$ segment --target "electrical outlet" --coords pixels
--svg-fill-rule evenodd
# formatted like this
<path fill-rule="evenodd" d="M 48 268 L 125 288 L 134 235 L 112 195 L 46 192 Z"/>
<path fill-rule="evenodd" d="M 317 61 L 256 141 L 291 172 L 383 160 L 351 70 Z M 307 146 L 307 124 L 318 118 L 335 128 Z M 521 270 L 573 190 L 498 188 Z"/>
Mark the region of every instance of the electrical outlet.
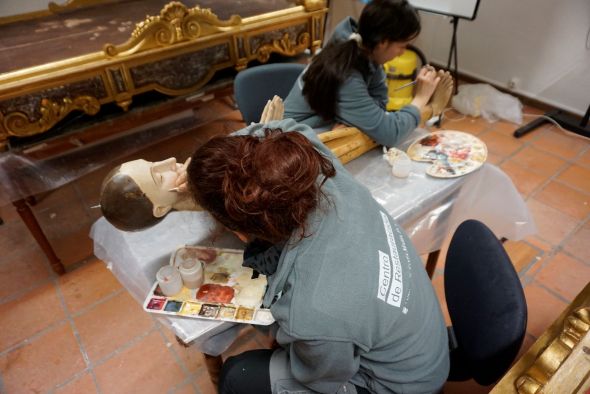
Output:
<path fill-rule="evenodd" d="M 507 86 L 508 88 L 512 90 L 518 88 L 520 82 L 519 78 L 515 77 L 513 77 L 508 81 Z"/>

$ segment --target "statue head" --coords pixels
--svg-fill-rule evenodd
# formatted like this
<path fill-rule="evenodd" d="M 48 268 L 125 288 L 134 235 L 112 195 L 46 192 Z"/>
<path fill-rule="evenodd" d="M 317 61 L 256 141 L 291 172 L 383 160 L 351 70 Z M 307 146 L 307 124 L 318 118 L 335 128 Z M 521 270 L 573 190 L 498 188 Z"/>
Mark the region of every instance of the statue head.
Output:
<path fill-rule="evenodd" d="M 178 174 L 177 170 L 179 166 L 174 157 L 158 162 L 151 162 L 141 159 L 130 161 L 114 168 L 106 177 L 102 184 L 100 205 L 104 217 L 112 224 L 119 229 L 127 231 L 137 231 L 154 225 L 163 219 L 166 214 L 174 208 L 179 209 L 184 204 L 184 209 L 192 209 L 186 206 L 187 194 L 174 191 Z"/>

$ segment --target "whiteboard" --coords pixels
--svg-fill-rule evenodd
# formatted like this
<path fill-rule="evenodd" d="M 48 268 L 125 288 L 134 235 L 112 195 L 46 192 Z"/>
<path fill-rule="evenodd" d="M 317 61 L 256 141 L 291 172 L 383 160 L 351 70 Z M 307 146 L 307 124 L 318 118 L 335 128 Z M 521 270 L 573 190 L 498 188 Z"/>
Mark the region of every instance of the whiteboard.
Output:
<path fill-rule="evenodd" d="M 423 11 L 446 15 L 459 17 L 460 18 L 472 20 L 475 19 L 480 0 L 409 0 L 409 3 L 417 9 Z"/>

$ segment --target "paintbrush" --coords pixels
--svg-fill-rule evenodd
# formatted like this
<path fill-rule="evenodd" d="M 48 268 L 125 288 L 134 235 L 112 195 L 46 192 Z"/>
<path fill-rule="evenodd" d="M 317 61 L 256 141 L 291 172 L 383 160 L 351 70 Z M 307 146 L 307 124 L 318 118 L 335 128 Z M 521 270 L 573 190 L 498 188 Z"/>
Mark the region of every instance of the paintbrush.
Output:
<path fill-rule="evenodd" d="M 397 91 L 402 89 L 413 85 L 417 83 L 417 80 L 413 80 L 415 81 L 412 81 L 396 88 L 396 89 L 393 90 L 396 91 Z"/>

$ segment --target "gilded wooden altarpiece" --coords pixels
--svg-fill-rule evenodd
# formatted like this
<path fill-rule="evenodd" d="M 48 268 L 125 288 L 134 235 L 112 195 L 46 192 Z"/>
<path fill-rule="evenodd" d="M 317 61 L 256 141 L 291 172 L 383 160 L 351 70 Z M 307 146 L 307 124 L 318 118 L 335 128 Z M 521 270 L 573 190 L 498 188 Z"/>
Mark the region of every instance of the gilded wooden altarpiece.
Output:
<path fill-rule="evenodd" d="M 243 18 L 236 14 L 223 21 L 209 9 L 198 6 L 189 8 L 176 0 L 165 5 L 158 15 L 148 16 L 136 25 L 129 39 L 121 45 L 105 44 L 102 51 L 6 73 L 0 75 L 0 150 L 4 147 L 9 136 L 24 137 L 46 132 L 72 111 L 82 111 L 89 115 L 97 114 L 103 104 L 115 102 L 126 111 L 135 95 L 154 90 L 169 95 L 177 96 L 197 91 L 210 81 L 216 71 L 233 67 L 238 70 L 245 68 L 251 60 L 266 62 L 272 53 L 293 56 L 307 49 L 314 51 L 321 46 L 326 11 L 326 0 L 301 0 L 298 5 L 286 9 Z M 53 5 L 54 11 L 60 11 Z"/>

